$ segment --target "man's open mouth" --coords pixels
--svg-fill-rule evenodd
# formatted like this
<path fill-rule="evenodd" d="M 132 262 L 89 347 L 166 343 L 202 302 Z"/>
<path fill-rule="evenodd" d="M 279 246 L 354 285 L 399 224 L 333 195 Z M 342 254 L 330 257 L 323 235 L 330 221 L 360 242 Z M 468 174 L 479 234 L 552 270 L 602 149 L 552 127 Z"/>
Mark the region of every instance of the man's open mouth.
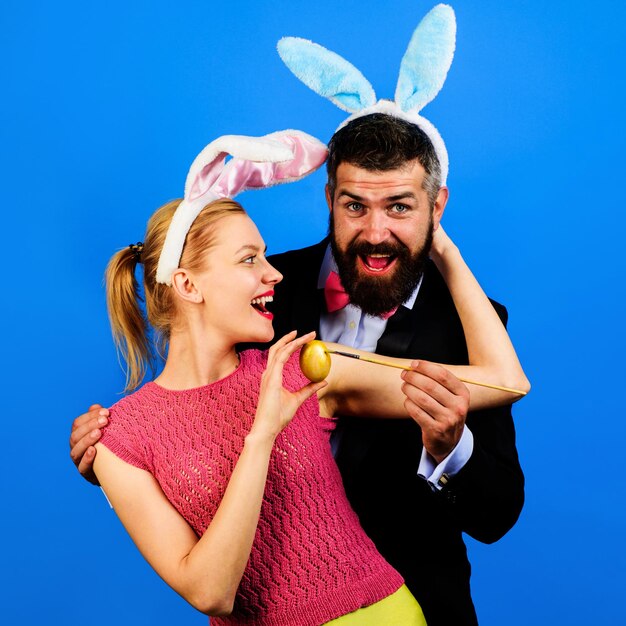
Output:
<path fill-rule="evenodd" d="M 395 264 L 397 256 L 390 254 L 372 254 L 368 255 L 358 255 L 361 265 L 366 272 L 373 274 L 383 274 L 390 270 Z"/>

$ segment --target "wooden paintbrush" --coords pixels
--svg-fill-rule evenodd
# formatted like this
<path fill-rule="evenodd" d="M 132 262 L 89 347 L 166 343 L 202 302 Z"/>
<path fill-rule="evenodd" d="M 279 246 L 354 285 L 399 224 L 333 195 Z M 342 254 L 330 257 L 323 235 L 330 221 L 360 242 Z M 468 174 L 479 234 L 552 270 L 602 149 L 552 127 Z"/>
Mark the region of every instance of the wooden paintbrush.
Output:
<path fill-rule="evenodd" d="M 325 348 L 325 353 L 334 354 L 363 361 L 404 370 L 412 371 L 411 367 L 398 364 L 382 360 L 362 356 L 358 354 L 329 349 Z M 470 384 L 489 388 L 503 391 L 520 395 L 526 395 L 526 392 L 511 388 L 471 380 L 459 377 L 460 381 Z"/>

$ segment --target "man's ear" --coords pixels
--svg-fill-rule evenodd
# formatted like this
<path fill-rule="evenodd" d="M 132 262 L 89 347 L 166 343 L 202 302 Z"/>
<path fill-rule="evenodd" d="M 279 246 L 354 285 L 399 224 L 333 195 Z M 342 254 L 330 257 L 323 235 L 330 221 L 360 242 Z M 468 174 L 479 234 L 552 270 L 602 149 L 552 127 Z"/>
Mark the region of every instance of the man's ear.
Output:
<path fill-rule="evenodd" d="M 330 189 L 328 183 L 327 183 L 325 187 L 325 194 L 328 207 L 330 211 L 332 211 L 333 205 L 333 200 L 331 196 Z"/>
<path fill-rule="evenodd" d="M 437 229 L 442 218 L 449 196 L 449 189 L 445 186 L 443 186 L 439 189 L 433 210 L 433 230 Z"/>
<path fill-rule="evenodd" d="M 193 278 L 190 272 L 182 267 L 173 272 L 172 277 L 172 288 L 179 298 L 186 302 L 197 304 L 203 302 L 203 294 L 194 283 Z"/>

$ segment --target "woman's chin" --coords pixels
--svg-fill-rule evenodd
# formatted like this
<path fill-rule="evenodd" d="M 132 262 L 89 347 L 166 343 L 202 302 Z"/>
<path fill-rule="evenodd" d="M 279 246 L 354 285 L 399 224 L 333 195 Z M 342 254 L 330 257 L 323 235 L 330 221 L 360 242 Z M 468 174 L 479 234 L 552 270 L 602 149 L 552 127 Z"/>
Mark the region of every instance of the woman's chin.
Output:
<path fill-rule="evenodd" d="M 258 340 L 259 343 L 265 343 L 271 341 L 274 337 L 275 333 L 273 327 L 269 327 L 271 328 L 265 333 L 264 338 Z"/>
<path fill-rule="evenodd" d="M 268 324 L 264 324 L 265 328 L 258 328 L 251 332 L 244 338 L 239 339 L 238 343 L 265 343 L 269 342 L 274 338 L 275 332 L 270 320 Z"/>

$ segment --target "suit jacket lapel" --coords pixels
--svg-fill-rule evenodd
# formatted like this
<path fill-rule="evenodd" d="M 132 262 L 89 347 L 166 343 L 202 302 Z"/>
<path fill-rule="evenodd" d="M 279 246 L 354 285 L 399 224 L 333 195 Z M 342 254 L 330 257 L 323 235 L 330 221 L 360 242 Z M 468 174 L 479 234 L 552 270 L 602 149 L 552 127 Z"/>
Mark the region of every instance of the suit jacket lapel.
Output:
<path fill-rule="evenodd" d="M 293 291 L 290 297 L 290 311 L 293 328 L 297 329 L 300 335 L 314 330 L 319 333 L 319 322 L 324 303 L 323 290 L 318 290 L 317 285 L 321 265 L 328 242 L 327 238 L 318 244 L 306 249 L 306 253 L 298 261 L 299 265 L 297 269 L 297 280 L 293 287 Z"/>
<path fill-rule="evenodd" d="M 434 265 L 429 261 L 425 268 L 421 286 L 412 309 L 401 306 L 389 319 L 385 331 L 377 343 L 376 352 L 387 356 L 398 357 L 406 357 L 407 351 L 419 332 L 420 326 L 419 320 L 423 312 L 424 303 L 428 300 L 428 296 L 432 283 Z"/>
<path fill-rule="evenodd" d="M 413 312 L 405 307 L 400 306 L 396 312 L 389 318 L 384 332 L 377 344 L 376 353 L 388 356 L 397 357 L 402 357 L 405 355 L 407 346 L 411 343 L 415 330 L 415 325 L 413 321 Z"/>

